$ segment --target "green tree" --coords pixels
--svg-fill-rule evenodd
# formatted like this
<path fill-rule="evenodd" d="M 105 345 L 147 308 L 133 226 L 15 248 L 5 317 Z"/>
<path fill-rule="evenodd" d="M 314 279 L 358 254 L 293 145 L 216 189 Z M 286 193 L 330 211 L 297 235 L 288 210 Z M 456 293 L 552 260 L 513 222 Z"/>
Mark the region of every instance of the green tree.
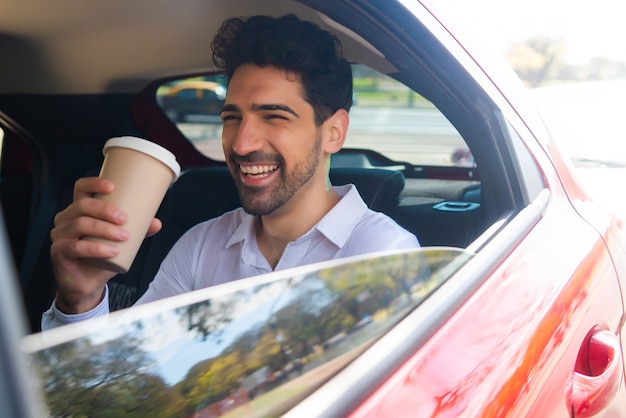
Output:
<path fill-rule="evenodd" d="M 234 308 L 234 300 L 209 300 L 190 305 L 177 309 L 176 312 L 184 323 L 188 330 L 195 331 L 204 341 L 210 335 L 221 329 L 225 325 L 232 321 L 232 315 Z M 214 336 L 219 339 L 219 334 Z"/>

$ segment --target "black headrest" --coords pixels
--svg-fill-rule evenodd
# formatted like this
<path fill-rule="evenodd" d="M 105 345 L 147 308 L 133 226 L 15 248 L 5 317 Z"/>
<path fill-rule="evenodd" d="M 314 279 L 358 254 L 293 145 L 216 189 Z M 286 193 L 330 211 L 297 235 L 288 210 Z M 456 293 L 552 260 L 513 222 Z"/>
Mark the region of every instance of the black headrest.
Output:
<path fill-rule="evenodd" d="M 191 169 L 183 172 L 177 181 L 172 185 L 167 197 L 167 216 L 177 224 L 188 228 L 200 222 L 220 215 L 225 212 L 236 208 L 240 205 L 239 196 L 233 180 L 227 167 L 214 167 Z"/>
<path fill-rule="evenodd" d="M 351 168 L 338 167 L 330 169 L 330 180 L 333 185 L 354 184 L 359 193 L 370 209 L 377 211 L 383 211 L 397 204 L 400 193 L 403 189 L 405 184 L 405 180 L 404 176 L 401 172 L 393 170 L 372 168 Z"/>

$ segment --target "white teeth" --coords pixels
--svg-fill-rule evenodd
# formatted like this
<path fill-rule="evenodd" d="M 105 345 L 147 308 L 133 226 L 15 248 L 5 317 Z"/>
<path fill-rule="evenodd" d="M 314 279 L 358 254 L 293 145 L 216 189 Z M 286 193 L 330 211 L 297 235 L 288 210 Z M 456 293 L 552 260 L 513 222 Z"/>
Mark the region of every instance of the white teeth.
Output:
<path fill-rule="evenodd" d="M 242 173 L 252 175 L 265 174 L 278 168 L 278 165 L 264 165 L 244 166 L 240 165 L 240 170 Z"/>

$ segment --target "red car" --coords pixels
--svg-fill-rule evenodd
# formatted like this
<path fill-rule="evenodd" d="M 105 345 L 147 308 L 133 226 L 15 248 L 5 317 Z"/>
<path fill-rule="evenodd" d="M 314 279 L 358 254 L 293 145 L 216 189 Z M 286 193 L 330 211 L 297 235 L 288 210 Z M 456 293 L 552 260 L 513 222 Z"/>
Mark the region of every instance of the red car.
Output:
<path fill-rule="evenodd" d="M 179 0 L 174 2 L 69 0 L 35 7 L 29 1 L 5 0 L 0 8 L 0 138 L 0 193 L 4 223 L 0 245 L 2 261 L 0 377 L 3 416 L 86 416 L 497 417 L 626 417 L 625 344 L 626 231 L 623 221 L 594 201 L 579 186 L 571 165 L 558 148 L 511 69 L 466 41 L 466 35 L 447 25 L 446 15 L 432 10 L 428 1 L 304 0 Z M 223 20 L 230 16 L 289 13 L 314 22 L 342 39 L 346 56 L 352 61 L 356 96 L 346 148 L 333 157 L 330 176 L 333 184 L 353 183 L 371 208 L 386 213 L 419 238 L 421 250 L 374 254 L 317 264 L 241 280 L 137 307 L 130 307 L 144 291 L 169 248 L 189 227 L 240 205 L 222 157 L 219 125 L 169 119 L 158 96 L 169 82 L 216 76 L 207 44 Z M 39 333 L 40 314 L 49 307 L 55 292 L 49 255 L 49 233 L 55 213 L 70 201 L 75 179 L 99 172 L 105 140 L 117 135 L 138 135 L 171 149 L 184 170 L 158 210 L 164 230 L 145 241 L 131 270 L 110 281 L 110 317 Z M 453 156 L 464 149 L 463 163 Z"/>

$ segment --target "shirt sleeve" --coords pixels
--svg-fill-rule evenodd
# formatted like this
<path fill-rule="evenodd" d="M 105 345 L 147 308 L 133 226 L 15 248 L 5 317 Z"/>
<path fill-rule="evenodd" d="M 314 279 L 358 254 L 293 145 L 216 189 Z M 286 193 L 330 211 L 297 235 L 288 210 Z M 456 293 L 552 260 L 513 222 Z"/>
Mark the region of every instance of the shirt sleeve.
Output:
<path fill-rule="evenodd" d="M 199 234 L 199 229 L 196 227 L 185 233 L 174 245 L 161 264 L 154 278 L 146 291 L 134 304 L 138 305 L 162 299 L 184 293 L 194 290 L 194 271 L 200 245 Z"/>
<path fill-rule="evenodd" d="M 412 233 L 399 226 L 401 230 L 398 234 L 397 240 L 393 243 L 393 248 L 400 249 L 416 248 L 420 248 L 421 246 L 418 238 Z"/>
<path fill-rule="evenodd" d="M 362 254 L 388 250 L 419 248 L 420 244 L 416 236 L 403 228 L 393 220 L 386 215 L 376 212 L 368 211 L 351 234 L 344 248 L 351 255 Z"/>
<path fill-rule="evenodd" d="M 56 298 L 49 309 L 42 314 L 41 327 L 42 331 L 48 330 L 54 328 L 64 325 L 70 324 L 102 316 L 108 315 L 109 311 L 109 296 L 108 287 L 105 286 L 104 294 L 102 299 L 98 305 L 91 310 L 78 314 L 66 314 L 57 309 Z"/>

